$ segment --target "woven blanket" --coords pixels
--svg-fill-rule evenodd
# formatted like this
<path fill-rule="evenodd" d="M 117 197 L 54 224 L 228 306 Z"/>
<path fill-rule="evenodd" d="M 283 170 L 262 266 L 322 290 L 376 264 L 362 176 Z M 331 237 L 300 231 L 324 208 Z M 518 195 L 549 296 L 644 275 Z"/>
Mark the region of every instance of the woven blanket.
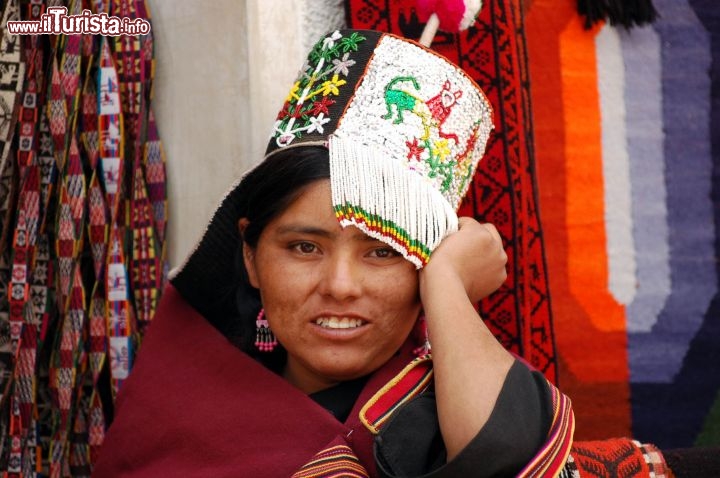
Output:
<path fill-rule="evenodd" d="M 570 2 L 534 1 L 525 21 L 531 75 L 536 157 L 560 374 L 561 388 L 573 398 L 579 436 L 595 438 L 629 435 L 658 444 L 663 448 L 719 443 L 720 335 L 718 292 L 718 165 L 717 88 L 712 89 L 711 76 L 717 74 L 719 15 L 715 1 L 655 0 L 660 17 L 653 25 L 626 31 L 601 25 L 586 31 Z"/>
<path fill-rule="evenodd" d="M 509 251 L 509 282 L 479 310 L 501 341 L 535 363 L 530 353 L 546 353 L 560 388 L 572 398 L 577 421 L 576 439 L 593 440 L 629 436 L 667 448 L 720 443 L 720 304 L 718 300 L 718 240 L 715 226 L 720 222 L 718 183 L 720 128 L 718 121 L 718 89 L 711 89 L 711 75 L 717 76 L 719 14 L 715 0 L 655 0 L 660 17 L 653 25 L 627 30 L 599 24 L 587 31 L 572 1 L 533 0 L 525 11 L 517 0 L 486 0 L 474 27 L 458 35 L 438 33 L 432 46 L 467 70 L 487 92 L 494 108 L 497 128 L 475 178 L 473 192 L 462 212 L 498 224 Z M 381 29 L 418 39 L 422 29 L 414 10 L 415 1 L 346 0 L 348 19 L 351 27 Z M 506 308 L 493 308 L 500 295 Z"/>

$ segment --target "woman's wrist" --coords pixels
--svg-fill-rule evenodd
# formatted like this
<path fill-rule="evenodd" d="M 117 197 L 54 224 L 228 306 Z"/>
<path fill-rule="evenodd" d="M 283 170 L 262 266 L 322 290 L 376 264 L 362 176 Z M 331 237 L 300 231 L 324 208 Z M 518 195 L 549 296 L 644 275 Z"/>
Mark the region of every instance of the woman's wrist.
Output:
<path fill-rule="evenodd" d="M 419 290 L 421 299 L 424 304 L 436 295 L 441 296 L 454 295 L 453 292 L 462 292 L 463 295 L 467 296 L 464 284 L 458 273 L 451 267 L 438 263 L 433 264 L 429 263 L 419 274 Z"/>

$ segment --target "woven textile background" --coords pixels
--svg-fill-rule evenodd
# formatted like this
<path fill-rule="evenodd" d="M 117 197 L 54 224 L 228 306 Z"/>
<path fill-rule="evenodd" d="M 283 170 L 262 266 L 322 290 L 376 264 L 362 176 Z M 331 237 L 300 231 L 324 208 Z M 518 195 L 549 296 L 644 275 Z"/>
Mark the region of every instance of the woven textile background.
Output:
<path fill-rule="evenodd" d="M 534 1 L 527 17 L 527 40 L 530 65 L 539 181 L 562 387 L 573 398 L 578 418 L 578 432 L 586 436 L 629 434 L 665 447 L 719 442 L 717 400 L 720 387 L 720 310 L 718 302 L 718 161 L 717 85 L 719 17 L 716 1 L 654 0 L 661 17 L 653 25 L 628 32 L 604 26 L 585 32 L 570 2 Z"/>
<path fill-rule="evenodd" d="M 720 12 L 714 1 L 655 0 L 661 18 L 651 26 L 625 31 L 602 25 L 586 31 L 572 0 L 532 0 L 524 12 L 518 0 L 486 0 L 475 27 L 459 35 L 437 34 L 434 47 L 467 70 L 487 92 L 495 109 L 497 129 L 475 179 L 473 193 L 463 211 L 497 224 L 509 249 L 509 283 L 480 310 L 502 341 L 537 364 L 539 354 L 557 361 L 557 379 L 561 388 L 572 398 L 578 423 L 576 437 L 587 440 L 629 435 L 665 448 L 720 443 L 720 305 L 718 301 L 718 179 L 718 102 L 717 61 Z M 347 0 L 348 23 L 355 28 L 373 28 L 417 38 L 422 29 L 414 13 L 415 1 Z M 503 309 L 493 307 L 501 299 Z"/>
<path fill-rule="evenodd" d="M 152 34 L 109 36 L 83 34 L 61 35 L 9 35 L 9 20 L 38 20 L 51 6 L 67 8 L 68 15 L 78 15 L 85 9 L 127 19 L 150 20 L 145 0 L 9 0 L 0 2 L 0 120 L 0 469 L 4 477 L 89 476 L 112 417 L 115 398 L 133 366 L 134 354 L 153 317 L 165 278 L 165 236 L 167 217 L 165 158 L 151 105 L 154 70 Z"/>

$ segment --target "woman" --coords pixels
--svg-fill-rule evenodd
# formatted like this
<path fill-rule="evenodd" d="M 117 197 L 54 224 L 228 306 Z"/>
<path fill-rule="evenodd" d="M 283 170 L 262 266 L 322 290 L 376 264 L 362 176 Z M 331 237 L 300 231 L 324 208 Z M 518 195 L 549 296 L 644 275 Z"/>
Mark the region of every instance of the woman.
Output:
<path fill-rule="evenodd" d="M 454 215 L 485 147 L 491 127 L 491 112 L 483 93 L 463 72 L 439 56 L 407 40 L 369 30 L 332 32 L 315 46 L 278 117 L 265 159 L 233 188 L 214 215 L 200 244 L 173 276 L 130 378 L 117 399 L 117 416 L 108 433 L 95 476 L 436 476 L 547 476 L 563 468 L 572 440 L 572 416 L 567 399 L 541 377 L 506 352 L 479 318 L 472 304 L 497 289 L 505 279 L 505 254 L 496 228 Z"/>

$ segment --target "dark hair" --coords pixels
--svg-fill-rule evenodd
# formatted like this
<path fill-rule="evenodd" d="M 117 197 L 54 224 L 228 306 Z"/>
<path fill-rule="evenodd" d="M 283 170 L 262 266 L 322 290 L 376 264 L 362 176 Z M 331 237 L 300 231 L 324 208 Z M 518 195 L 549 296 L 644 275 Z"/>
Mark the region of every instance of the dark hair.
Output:
<path fill-rule="evenodd" d="M 243 217 L 248 219 L 249 223 L 243 233 L 243 240 L 251 247 L 256 247 L 260 236 L 267 224 L 280 214 L 302 193 L 304 188 L 315 181 L 330 178 L 328 149 L 318 146 L 301 146 L 276 152 L 244 177 L 237 189 L 238 220 Z M 286 356 L 283 348 L 279 346 L 271 353 L 259 353 L 254 345 L 256 324 L 256 318 L 261 307 L 259 291 L 250 285 L 243 260 L 242 241 L 235 255 L 236 284 L 235 297 L 237 315 L 233 317 L 216 317 L 213 324 L 233 343 L 246 353 L 260 359 L 272 369 L 279 370 L 284 364 Z"/>

